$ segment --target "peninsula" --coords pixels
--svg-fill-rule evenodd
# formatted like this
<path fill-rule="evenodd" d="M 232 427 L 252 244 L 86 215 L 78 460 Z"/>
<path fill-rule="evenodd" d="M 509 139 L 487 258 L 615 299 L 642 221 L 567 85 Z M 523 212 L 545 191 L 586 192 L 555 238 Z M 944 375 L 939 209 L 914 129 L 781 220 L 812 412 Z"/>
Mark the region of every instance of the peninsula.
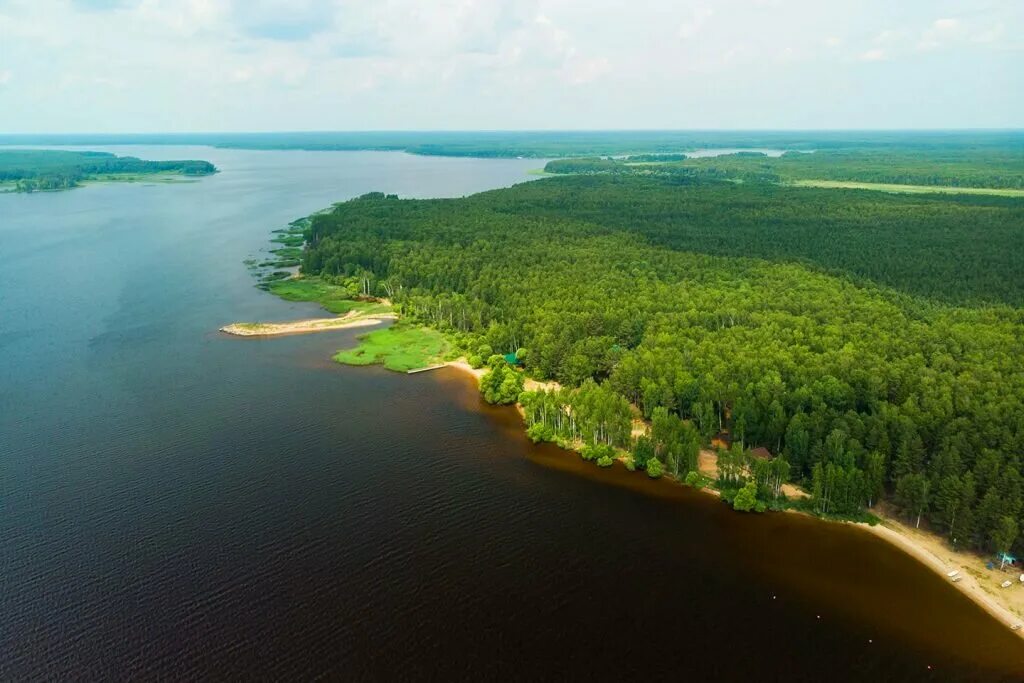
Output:
<path fill-rule="evenodd" d="M 836 520 L 886 522 L 883 534 L 938 571 L 969 573 L 957 586 L 1011 627 L 1024 617 L 1019 571 L 1003 561 L 1020 550 L 1024 487 L 1017 448 L 1024 419 L 1024 375 L 1015 359 L 1024 358 L 1024 289 L 1019 278 L 1006 278 L 1022 257 L 1017 231 L 1024 220 L 1024 201 L 999 194 L 905 194 L 787 183 L 800 178 L 739 173 L 753 156 L 740 156 L 714 171 L 675 160 L 657 164 L 681 170 L 654 173 L 610 159 L 581 174 L 581 162 L 565 162 L 569 174 L 459 199 L 414 201 L 374 192 L 302 221 L 301 277 L 268 284 L 285 298 L 318 301 L 339 314 L 357 297 L 386 297 L 401 317 L 400 327 L 373 333 L 337 360 L 406 370 L 461 358 L 476 374 L 487 402 L 520 405 L 530 439 L 557 443 L 604 467 L 619 461 L 631 469 L 713 490 L 738 511 L 794 510 Z M 962 184 L 1014 188 L 1024 176 L 1018 159 L 1001 168 L 969 150 L 953 150 L 959 161 L 931 179 L 939 187 Z M 829 168 L 829 177 L 858 182 L 892 182 L 892 177 L 873 176 L 867 156 L 851 155 L 845 168 Z M 928 185 L 929 179 L 912 155 L 905 158 L 905 182 Z M 1000 392 L 988 392 L 991 377 L 999 377 Z M 821 175 L 818 160 L 807 173 Z"/>

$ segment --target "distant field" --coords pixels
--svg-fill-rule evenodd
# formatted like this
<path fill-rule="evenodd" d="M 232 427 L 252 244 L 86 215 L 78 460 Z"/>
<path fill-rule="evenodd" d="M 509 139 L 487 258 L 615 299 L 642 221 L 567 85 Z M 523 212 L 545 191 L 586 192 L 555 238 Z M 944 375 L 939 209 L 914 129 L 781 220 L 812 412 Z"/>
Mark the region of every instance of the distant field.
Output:
<path fill-rule="evenodd" d="M 839 189 L 859 189 L 872 190 L 891 193 L 924 194 L 936 193 L 947 194 L 993 195 L 1007 197 L 1024 197 L 1024 189 L 1006 188 L 972 188 L 941 186 L 909 185 L 885 183 L 875 183 L 847 181 L 813 180 L 796 180 L 787 184 L 794 186 L 801 187 L 834 188 Z"/>

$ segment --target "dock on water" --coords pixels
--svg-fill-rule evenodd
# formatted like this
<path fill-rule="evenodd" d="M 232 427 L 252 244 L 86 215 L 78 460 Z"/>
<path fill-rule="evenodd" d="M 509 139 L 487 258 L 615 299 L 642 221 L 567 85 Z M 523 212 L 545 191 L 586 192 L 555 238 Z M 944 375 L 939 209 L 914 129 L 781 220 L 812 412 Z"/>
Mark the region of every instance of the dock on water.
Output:
<path fill-rule="evenodd" d="M 442 363 L 420 368 L 407 370 L 407 374 L 414 374 L 433 370 L 441 368 L 446 367 L 447 363 Z"/>

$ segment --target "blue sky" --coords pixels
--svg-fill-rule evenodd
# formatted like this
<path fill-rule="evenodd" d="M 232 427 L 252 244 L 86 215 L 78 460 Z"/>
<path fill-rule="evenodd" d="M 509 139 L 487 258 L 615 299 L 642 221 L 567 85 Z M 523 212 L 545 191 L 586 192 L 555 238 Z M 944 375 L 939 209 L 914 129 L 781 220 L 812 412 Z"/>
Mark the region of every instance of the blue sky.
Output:
<path fill-rule="evenodd" d="M 819 0 L 431 0 L 0 0 L 0 132 L 149 132 L 303 130 L 665 128 L 915 128 L 1024 127 L 1024 2 L 1020 0 L 933 1 Z"/>

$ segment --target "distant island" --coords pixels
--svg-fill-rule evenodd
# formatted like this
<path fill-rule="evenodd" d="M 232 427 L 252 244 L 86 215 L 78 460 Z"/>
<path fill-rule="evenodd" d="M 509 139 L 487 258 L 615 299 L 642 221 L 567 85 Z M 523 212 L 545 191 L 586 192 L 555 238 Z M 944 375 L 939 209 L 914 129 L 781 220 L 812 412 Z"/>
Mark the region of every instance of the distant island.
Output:
<path fill-rule="evenodd" d="M 87 182 L 127 182 L 168 180 L 209 175 L 218 171 L 209 161 L 193 160 L 149 161 L 127 156 L 118 156 L 107 152 L 48 150 L 18 150 L 0 150 L 0 191 L 17 192 L 29 192 L 63 190 L 78 187 Z"/>

